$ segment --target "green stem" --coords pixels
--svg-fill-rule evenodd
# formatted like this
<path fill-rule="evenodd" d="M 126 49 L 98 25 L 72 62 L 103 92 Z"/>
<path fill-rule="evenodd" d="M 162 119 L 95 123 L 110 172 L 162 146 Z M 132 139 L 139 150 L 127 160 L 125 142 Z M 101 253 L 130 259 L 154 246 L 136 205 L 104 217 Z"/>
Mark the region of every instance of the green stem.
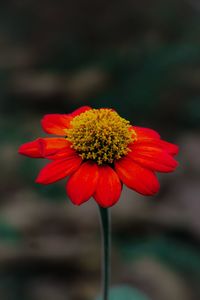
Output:
<path fill-rule="evenodd" d="M 102 246 L 103 252 L 103 258 L 102 262 L 103 268 L 102 275 L 103 273 L 103 300 L 108 300 L 109 294 L 110 271 L 110 245 L 111 241 L 110 230 L 110 213 L 108 208 L 103 208 L 99 206 L 100 216 L 101 220 L 102 236 L 103 248 Z"/>

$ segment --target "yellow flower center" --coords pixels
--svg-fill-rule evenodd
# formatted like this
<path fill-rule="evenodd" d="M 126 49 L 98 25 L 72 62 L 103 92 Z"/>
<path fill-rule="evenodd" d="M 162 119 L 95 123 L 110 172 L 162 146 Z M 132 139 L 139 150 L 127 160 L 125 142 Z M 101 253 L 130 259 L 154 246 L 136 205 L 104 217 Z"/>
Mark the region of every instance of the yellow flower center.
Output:
<path fill-rule="evenodd" d="M 112 164 L 114 160 L 118 160 L 125 155 L 131 150 L 127 146 L 136 139 L 136 134 L 128 121 L 121 117 L 114 111 L 107 109 L 101 108 L 103 109 L 92 109 L 83 113 L 73 118 L 71 122 L 71 128 L 66 130 L 66 139 L 72 143 L 72 147 L 79 153 L 83 160 L 92 160 L 96 161 L 100 165 L 107 163 Z"/>

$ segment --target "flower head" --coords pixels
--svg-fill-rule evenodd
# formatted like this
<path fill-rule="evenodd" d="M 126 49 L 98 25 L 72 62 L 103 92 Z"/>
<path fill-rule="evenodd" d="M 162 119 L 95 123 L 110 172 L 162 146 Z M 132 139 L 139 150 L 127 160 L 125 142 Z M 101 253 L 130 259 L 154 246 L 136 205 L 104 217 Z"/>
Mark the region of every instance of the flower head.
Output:
<path fill-rule="evenodd" d="M 93 197 L 100 206 L 105 207 L 111 206 L 117 202 L 120 196 L 123 184 L 143 195 L 153 195 L 157 193 L 159 189 L 159 182 L 154 172 L 172 172 L 177 166 L 177 161 L 172 157 L 178 153 L 178 147 L 161 139 L 158 133 L 151 129 L 133 126 L 126 120 L 118 115 L 116 111 L 107 108 L 95 109 L 86 106 L 80 108 L 69 114 L 52 114 L 44 116 L 42 120 L 42 126 L 45 132 L 56 135 L 58 137 L 44 138 L 39 138 L 31 142 L 22 145 L 19 149 L 19 153 L 34 158 L 45 158 L 52 161 L 41 170 L 36 180 L 37 183 L 48 184 L 55 182 L 69 176 L 66 188 L 67 193 L 72 202 L 78 206 Z"/>

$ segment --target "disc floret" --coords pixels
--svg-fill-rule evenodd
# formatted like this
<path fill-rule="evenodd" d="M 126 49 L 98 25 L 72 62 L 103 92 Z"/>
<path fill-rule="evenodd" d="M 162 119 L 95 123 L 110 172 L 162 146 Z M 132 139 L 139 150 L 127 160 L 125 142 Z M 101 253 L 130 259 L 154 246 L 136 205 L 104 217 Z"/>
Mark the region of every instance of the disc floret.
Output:
<path fill-rule="evenodd" d="M 110 109 L 92 109 L 72 118 L 70 129 L 66 129 L 66 139 L 72 143 L 72 146 L 76 151 L 81 156 L 83 160 L 92 160 L 96 161 L 99 165 L 106 164 L 106 163 L 110 164 L 124 156 L 130 151 L 128 147 L 130 143 L 134 142 L 136 135 L 134 131 L 131 127 L 130 122 L 125 119 L 121 117 L 114 111 Z"/>

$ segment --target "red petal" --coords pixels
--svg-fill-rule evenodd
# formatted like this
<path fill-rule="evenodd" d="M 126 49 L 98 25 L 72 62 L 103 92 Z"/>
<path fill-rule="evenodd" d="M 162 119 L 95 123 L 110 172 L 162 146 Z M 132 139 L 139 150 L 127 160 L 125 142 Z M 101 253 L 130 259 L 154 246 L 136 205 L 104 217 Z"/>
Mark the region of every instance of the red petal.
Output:
<path fill-rule="evenodd" d="M 145 195 L 153 195 L 158 192 L 159 188 L 159 183 L 154 173 L 151 171 L 143 167 L 136 163 L 132 160 L 125 157 L 126 158 L 120 159 L 121 160 L 115 162 L 115 168 L 119 177 L 125 185 L 139 193 Z"/>
<path fill-rule="evenodd" d="M 83 106 L 77 109 L 71 113 L 71 116 L 75 117 L 75 116 L 79 115 L 84 112 L 93 109 L 91 107 L 87 106 Z"/>
<path fill-rule="evenodd" d="M 130 147 L 144 146 L 147 147 L 156 147 L 162 149 L 166 151 L 171 155 L 176 155 L 178 153 L 178 149 L 179 149 L 177 145 L 170 143 L 160 139 L 155 139 L 150 138 L 152 139 L 141 139 L 137 140 L 130 145 Z"/>
<path fill-rule="evenodd" d="M 157 152 L 162 150 L 163 151 L 162 147 L 160 145 L 160 140 L 150 139 L 146 139 L 148 140 L 144 140 L 136 141 L 133 143 L 129 145 L 129 148 L 133 151 L 143 152 L 141 151 L 149 152 Z"/>
<path fill-rule="evenodd" d="M 137 140 L 142 140 L 151 138 L 152 140 L 152 138 L 159 139 L 160 137 L 160 136 L 155 130 L 147 128 L 134 126 L 132 128 L 134 129 L 137 135 Z"/>
<path fill-rule="evenodd" d="M 155 171 L 164 172 L 170 172 L 174 170 L 177 166 L 178 164 L 175 160 L 175 159 L 171 157 L 165 149 L 163 145 L 162 140 L 148 139 L 150 140 L 145 140 L 138 142 L 137 141 L 131 145 L 130 146 L 131 152 L 128 153 L 127 157 L 130 158 L 141 165 Z"/>
<path fill-rule="evenodd" d="M 18 149 L 19 154 L 21 154 L 29 157 L 36 158 L 41 158 L 43 157 L 41 153 L 41 148 L 39 142 L 40 139 L 39 139 L 32 141 L 24 144 L 20 146 L 19 151 Z"/>
<path fill-rule="evenodd" d="M 178 154 L 179 148 L 178 146 L 172 143 L 167 142 L 163 140 L 160 140 L 160 143 L 163 148 L 171 155 L 173 155 L 173 156 Z"/>
<path fill-rule="evenodd" d="M 97 185 L 96 190 L 93 196 L 98 204 L 103 207 L 108 207 L 114 205 L 119 199 L 121 192 L 122 186 L 118 176 L 114 170 L 111 167 L 107 166 L 102 166 L 100 167 L 99 168 L 99 177 Z"/>
<path fill-rule="evenodd" d="M 94 194 L 96 187 L 98 179 L 98 168 L 96 163 L 88 162 L 82 164 L 78 170 L 70 177 L 67 183 L 66 188 L 67 193 L 70 199 L 75 205 L 79 205 L 88 200 Z"/>
<path fill-rule="evenodd" d="M 22 145 L 19 149 L 19 153 L 30 157 L 37 158 L 48 158 L 50 159 L 65 158 L 74 154 L 75 152 L 71 147 L 71 143 L 65 139 L 63 138 L 39 138 L 35 140 Z"/>
<path fill-rule="evenodd" d="M 66 177 L 75 171 L 80 165 L 82 161 L 82 159 L 77 155 L 76 157 L 75 155 L 66 159 L 53 161 L 45 166 L 40 172 L 36 180 L 37 183 L 45 184 L 49 184 L 57 181 Z"/>
<path fill-rule="evenodd" d="M 70 123 L 75 116 L 79 115 L 84 112 L 91 109 L 91 107 L 87 106 L 82 106 L 70 114 L 49 114 L 44 116 L 41 122 L 43 130 L 48 133 L 50 134 L 54 134 L 64 136 L 66 135 L 66 131 L 65 130 L 70 127 Z"/>
<path fill-rule="evenodd" d="M 178 164 L 175 160 L 175 159 L 165 152 L 161 150 L 156 151 L 158 152 L 152 151 L 147 152 L 143 151 L 139 152 L 140 151 L 133 151 L 128 153 L 127 157 L 132 159 L 134 161 L 142 166 L 150 169 L 154 171 L 163 172 L 172 172 L 176 168 Z"/>
<path fill-rule="evenodd" d="M 47 114 L 49 115 L 45 115 L 41 121 L 41 124 L 44 131 L 50 134 L 52 134 L 64 136 L 66 135 L 66 131 L 65 130 L 70 127 L 70 123 L 73 118 L 74 117 L 69 114 Z"/>
<path fill-rule="evenodd" d="M 41 146 L 43 157 L 54 160 L 56 159 L 67 158 L 67 157 L 75 155 L 75 150 L 71 148 L 71 143 L 65 139 L 63 138 L 42 138 L 44 139 L 39 139 L 39 142 Z"/>
<path fill-rule="evenodd" d="M 149 140 L 149 142 L 155 143 L 159 144 L 159 146 L 166 150 L 169 154 L 174 155 L 175 155 L 178 153 L 178 149 L 179 149 L 177 145 L 167 142 L 163 140 L 160 140 L 160 135 L 155 131 L 151 129 L 141 127 L 133 126 L 132 128 L 134 129 L 137 135 L 137 139 L 135 143 L 139 142 L 143 142 L 145 140 Z"/>
<path fill-rule="evenodd" d="M 71 146 L 64 148 L 56 152 L 55 154 L 49 155 L 46 157 L 47 159 L 58 160 L 63 159 L 76 155 L 76 151 L 72 148 L 70 147 Z"/>

